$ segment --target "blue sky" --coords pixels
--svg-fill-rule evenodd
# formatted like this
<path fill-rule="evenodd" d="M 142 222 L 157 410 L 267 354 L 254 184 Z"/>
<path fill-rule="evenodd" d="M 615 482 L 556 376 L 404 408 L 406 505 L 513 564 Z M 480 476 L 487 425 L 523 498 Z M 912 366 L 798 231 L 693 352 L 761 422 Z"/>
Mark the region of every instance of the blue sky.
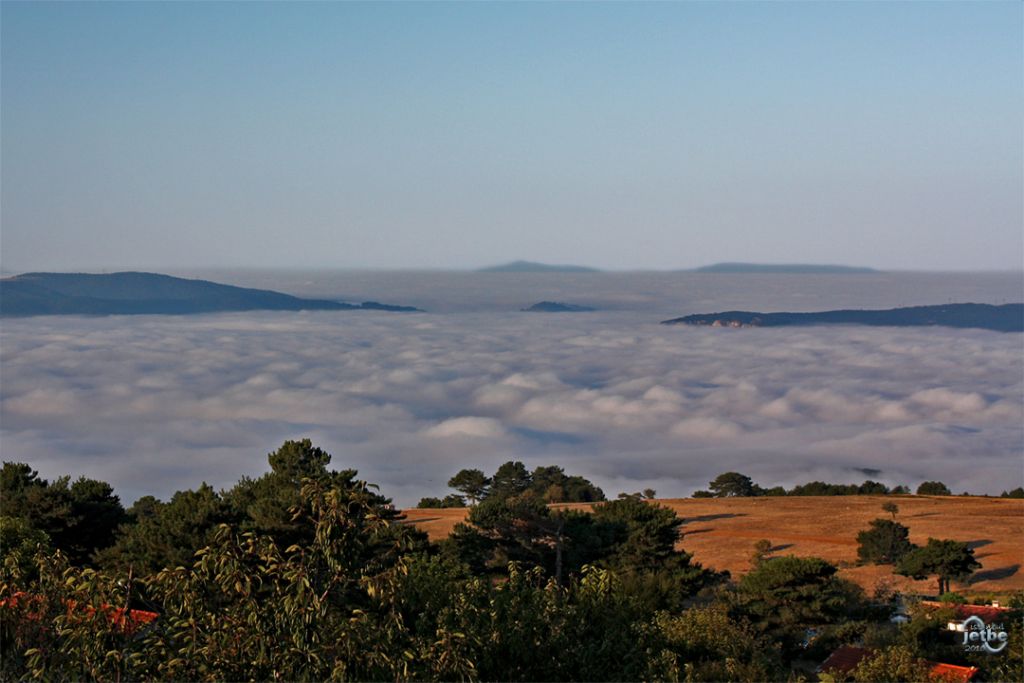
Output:
<path fill-rule="evenodd" d="M 472 267 L 519 258 L 620 268 L 677 268 L 725 260 L 846 263 L 911 269 L 1003 269 L 1022 267 L 1024 51 L 1020 2 L 951 3 L 661 3 L 657 4 L 55 3 L 2 3 L 2 265 L 5 270 L 240 266 L 421 268 Z"/>

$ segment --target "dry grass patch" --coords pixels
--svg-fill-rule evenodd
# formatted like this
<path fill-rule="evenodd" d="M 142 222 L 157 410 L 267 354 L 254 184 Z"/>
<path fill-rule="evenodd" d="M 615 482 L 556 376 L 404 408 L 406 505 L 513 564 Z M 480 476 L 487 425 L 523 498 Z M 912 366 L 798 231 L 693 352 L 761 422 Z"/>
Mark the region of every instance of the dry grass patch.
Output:
<path fill-rule="evenodd" d="M 851 579 L 870 592 L 880 583 L 892 581 L 895 588 L 933 594 L 937 586 L 933 580 L 916 582 L 893 574 L 888 566 L 856 566 L 856 534 L 877 517 L 890 518 L 881 508 L 883 502 L 894 501 L 900 507 L 896 520 L 909 527 L 912 542 L 924 545 L 929 537 L 949 538 L 970 543 L 981 566 L 969 586 L 953 585 L 957 591 L 970 593 L 1024 590 L 1024 500 L 970 497 L 894 496 L 839 496 L 825 497 L 694 499 L 668 499 L 655 502 L 670 508 L 684 520 L 682 546 L 705 566 L 739 575 L 749 571 L 755 542 L 765 538 L 772 542 L 774 555 L 819 556 L 840 566 L 842 575 Z M 466 509 L 405 509 L 409 521 L 428 533 L 432 541 L 446 536 L 466 515 Z M 587 504 L 565 506 L 587 510 Z"/>

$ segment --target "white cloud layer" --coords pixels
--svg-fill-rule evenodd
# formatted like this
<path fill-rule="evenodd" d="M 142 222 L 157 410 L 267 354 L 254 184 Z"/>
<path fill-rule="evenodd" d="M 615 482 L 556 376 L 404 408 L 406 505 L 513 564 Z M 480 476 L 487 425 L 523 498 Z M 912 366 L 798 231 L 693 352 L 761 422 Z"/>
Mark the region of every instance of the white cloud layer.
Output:
<path fill-rule="evenodd" d="M 148 492 L 162 497 L 204 481 L 223 487 L 267 469 L 266 454 L 288 438 L 309 437 L 334 455 L 334 467 L 354 467 L 402 504 L 413 504 L 420 496 L 444 494 L 446 479 L 463 466 L 492 470 L 505 459 L 521 459 L 529 465 L 559 464 L 604 486 L 609 494 L 652 486 L 663 496 L 687 495 L 721 471 L 739 469 L 766 485 L 790 485 L 815 478 L 850 482 L 868 478 L 863 470 L 881 470 L 871 477 L 892 484 L 941 479 L 958 491 L 996 493 L 1022 484 L 1024 393 L 1021 335 L 969 330 L 832 327 L 727 330 L 660 326 L 650 313 L 613 312 L 556 316 L 490 312 L 411 314 L 327 312 L 238 314 L 180 317 L 41 318 L 3 321 L 0 411 L 3 459 L 29 462 L 46 477 L 82 474 L 110 481 L 128 502 Z"/>

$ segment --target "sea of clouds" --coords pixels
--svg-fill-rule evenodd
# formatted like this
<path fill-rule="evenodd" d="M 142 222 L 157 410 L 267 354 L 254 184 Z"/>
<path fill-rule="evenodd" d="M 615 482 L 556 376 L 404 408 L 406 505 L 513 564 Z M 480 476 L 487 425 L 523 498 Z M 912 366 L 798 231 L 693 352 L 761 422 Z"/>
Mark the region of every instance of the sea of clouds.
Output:
<path fill-rule="evenodd" d="M 267 470 L 266 454 L 287 439 L 308 437 L 334 455 L 332 467 L 352 467 L 401 505 L 413 505 L 421 496 L 445 494 L 447 478 L 465 466 L 492 471 L 505 460 L 520 459 L 528 465 L 555 464 L 596 481 L 609 495 L 651 487 L 662 497 L 687 495 L 723 470 L 740 470 L 765 485 L 790 485 L 814 479 L 855 483 L 870 478 L 895 485 L 940 478 L 957 492 L 998 493 L 1024 481 L 1024 335 L 940 328 L 815 327 L 735 330 L 658 325 L 666 317 L 731 308 L 786 310 L 925 303 L 1020 300 L 1020 274 L 862 276 L 857 280 L 799 276 L 742 278 L 690 274 L 554 276 L 371 273 L 312 277 L 302 274 L 221 275 L 218 280 L 280 289 L 291 293 L 420 305 L 432 312 L 410 314 L 367 312 L 248 313 L 187 316 L 42 317 L 4 320 L 0 337 L 0 442 L 4 460 L 27 461 L 44 476 L 83 475 L 110 481 L 127 503 L 146 493 L 163 497 L 206 481 L 220 488 Z M 544 298 L 604 306 L 597 313 L 531 314 L 516 310 Z"/>

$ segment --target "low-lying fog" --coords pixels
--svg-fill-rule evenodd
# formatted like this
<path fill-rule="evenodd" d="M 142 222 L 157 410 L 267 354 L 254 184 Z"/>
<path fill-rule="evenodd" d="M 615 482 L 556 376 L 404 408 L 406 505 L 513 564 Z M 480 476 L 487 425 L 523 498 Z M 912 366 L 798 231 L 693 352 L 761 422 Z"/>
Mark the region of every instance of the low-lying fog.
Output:
<path fill-rule="evenodd" d="M 962 302 L 1021 301 L 1021 274 L 733 275 L 709 274 L 563 274 L 205 272 L 190 275 L 303 295 L 417 305 L 430 311 L 419 315 L 366 312 L 266 313 L 188 316 L 44 317 L 3 321 L 0 400 L 3 460 L 27 461 L 45 477 L 82 474 L 111 482 L 127 504 L 148 492 L 162 497 L 205 480 L 221 488 L 267 469 L 266 454 L 288 438 L 309 437 L 334 455 L 332 467 L 353 467 L 403 506 L 446 491 L 446 480 L 461 467 L 492 469 L 507 459 L 560 466 L 598 482 L 609 495 L 651 487 L 662 497 L 687 495 L 720 472 L 736 468 L 766 485 L 871 479 L 914 486 L 924 479 L 942 479 L 956 492 L 996 493 L 1022 484 L 1024 440 L 1024 335 L 939 328 L 818 327 L 739 330 L 659 326 L 663 318 L 719 310 L 810 310 Z M 542 299 L 600 307 L 597 313 L 543 314 L 517 311 Z"/>

